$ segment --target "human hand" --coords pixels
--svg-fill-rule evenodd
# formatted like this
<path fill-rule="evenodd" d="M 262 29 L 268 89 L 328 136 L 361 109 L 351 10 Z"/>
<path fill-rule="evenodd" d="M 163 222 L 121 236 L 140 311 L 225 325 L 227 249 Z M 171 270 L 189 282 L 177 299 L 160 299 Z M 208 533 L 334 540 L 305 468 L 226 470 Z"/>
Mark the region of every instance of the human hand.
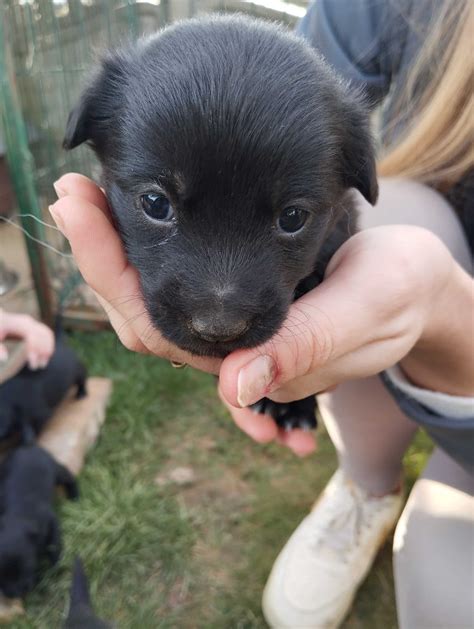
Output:
<path fill-rule="evenodd" d="M 280 433 L 270 418 L 257 417 L 246 407 L 265 396 L 277 402 L 287 402 L 330 389 L 344 381 L 373 375 L 396 363 L 408 354 L 417 343 L 436 336 L 434 329 L 447 324 L 440 322 L 440 310 L 448 311 L 446 293 L 455 263 L 445 246 L 430 232 L 414 226 L 385 226 L 366 230 L 355 235 L 338 250 L 329 264 L 324 282 L 292 305 L 288 316 L 279 333 L 259 348 L 234 352 L 225 359 L 220 369 L 220 393 L 238 425 L 258 442 L 278 439 L 298 454 L 305 454 L 314 449 L 314 435 L 298 431 Z"/>
<path fill-rule="evenodd" d="M 50 212 L 58 227 L 68 240 L 80 271 L 86 282 L 94 291 L 105 311 L 114 329 L 124 346 L 133 351 L 154 354 L 172 361 L 188 364 L 204 371 L 217 373 L 221 360 L 197 357 L 181 350 L 167 341 L 153 326 L 146 311 L 141 293 L 138 274 L 135 268 L 128 262 L 120 238 L 113 225 L 106 197 L 98 186 L 84 176 L 77 174 L 66 174 L 54 184 L 59 200 L 50 207 Z"/>
<path fill-rule="evenodd" d="M 51 329 L 42 323 L 37 321 L 30 316 L 25 314 L 8 313 L 0 309 L 0 360 L 5 361 L 8 357 L 8 353 L 5 345 L 1 342 L 9 337 L 16 337 L 24 340 L 26 347 L 27 362 L 30 368 L 35 370 L 46 366 L 54 350 L 55 342 L 54 335 Z"/>
<path fill-rule="evenodd" d="M 255 414 L 244 406 L 266 395 L 277 401 L 288 401 L 328 389 L 345 380 L 372 375 L 395 363 L 409 352 L 427 327 L 428 313 L 435 313 L 430 302 L 441 303 L 439 297 L 452 271 L 453 261 L 445 246 L 427 230 L 409 226 L 391 226 L 376 228 L 359 233 L 342 246 L 330 262 L 324 283 L 293 304 L 286 322 L 279 334 L 259 348 L 235 352 L 225 359 L 220 372 L 220 394 L 240 427 L 258 441 L 280 440 L 299 454 L 305 454 L 314 449 L 314 435 L 299 432 L 280 433 L 272 419 Z M 120 239 L 113 226 L 105 197 L 95 184 L 81 175 L 68 174 L 55 183 L 60 199 L 51 208 L 52 216 L 69 241 L 79 267 L 86 281 L 95 291 L 122 343 L 132 350 L 151 353 L 179 362 L 185 362 L 205 371 L 217 373 L 221 361 L 195 357 L 174 347 L 152 328 L 141 297 L 137 272 L 127 261 Z M 259 358 L 259 364 L 250 366 L 253 358 Z M 241 390 L 238 401 L 237 385 L 239 380 Z"/>

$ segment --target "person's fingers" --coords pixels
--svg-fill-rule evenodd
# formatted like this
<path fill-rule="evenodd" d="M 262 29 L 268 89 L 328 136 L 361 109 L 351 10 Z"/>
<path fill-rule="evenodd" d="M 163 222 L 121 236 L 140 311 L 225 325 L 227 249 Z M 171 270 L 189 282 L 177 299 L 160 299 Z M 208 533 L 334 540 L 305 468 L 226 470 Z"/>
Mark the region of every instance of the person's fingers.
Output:
<path fill-rule="evenodd" d="M 328 365 L 349 354 L 360 347 L 375 345 L 375 341 L 385 336 L 392 337 L 399 333 L 399 322 L 395 314 L 398 302 L 404 307 L 408 292 L 405 274 L 398 264 L 398 245 L 405 233 L 393 235 L 390 251 L 387 246 L 380 251 L 378 242 L 384 234 L 366 232 L 354 236 L 341 247 L 330 262 L 324 282 L 292 304 L 287 317 L 279 332 L 266 343 L 254 349 L 235 351 L 224 360 L 220 374 L 222 392 L 229 403 L 235 406 L 248 406 L 264 396 L 272 397 L 272 393 L 294 380 L 308 376 L 313 377 L 326 371 Z M 333 385 L 338 379 L 333 380 L 323 377 L 312 392 Z M 386 267 L 391 269 L 390 283 L 386 281 Z"/>
<path fill-rule="evenodd" d="M 334 329 L 336 321 L 325 313 L 326 301 L 323 296 L 328 287 L 321 285 L 309 294 L 301 298 L 291 306 L 287 319 L 279 332 L 268 342 L 254 349 L 235 351 L 225 359 L 220 372 L 222 391 L 229 403 L 235 406 L 247 406 L 268 395 L 287 382 L 313 372 L 327 361 L 332 354 L 336 334 Z M 321 300 L 322 307 L 318 306 Z"/>
<path fill-rule="evenodd" d="M 228 404 L 218 388 L 219 397 L 229 411 L 233 419 L 239 428 L 257 442 L 262 443 L 267 443 L 275 439 L 278 432 L 277 427 L 273 419 L 266 415 L 256 413 L 248 408 L 236 408 Z"/>
<path fill-rule="evenodd" d="M 136 300 L 131 299 L 140 295 L 137 271 L 128 262 L 119 236 L 105 215 L 98 207 L 78 196 L 66 196 L 59 200 L 49 208 L 50 212 L 58 227 L 64 234 L 69 242 L 80 271 L 86 281 L 94 290 L 112 305 L 117 298 L 128 299 L 128 306 L 124 312 L 136 314 Z M 115 306 L 123 314 L 119 307 Z"/>
<path fill-rule="evenodd" d="M 140 353 L 152 353 L 139 338 L 135 332 L 132 325 L 128 325 L 126 319 L 102 297 L 97 293 L 94 294 L 102 307 L 108 318 L 112 327 L 123 345 L 132 351 Z"/>
<path fill-rule="evenodd" d="M 317 449 L 317 442 L 314 433 L 304 431 L 300 429 L 294 429 L 289 432 L 279 430 L 277 441 L 291 449 L 297 456 L 303 457 L 309 455 Z"/>
<path fill-rule="evenodd" d="M 25 329 L 24 338 L 26 345 L 28 363 L 31 369 L 43 368 L 47 365 L 54 350 L 55 340 L 53 331 L 48 327 L 32 319 Z"/>
<path fill-rule="evenodd" d="M 50 213 L 69 242 L 78 267 L 85 281 L 94 291 L 99 298 L 115 330 L 126 347 L 134 351 L 146 351 L 140 333 L 150 334 L 152 328 L 144 306 L 139 284 L 138 273 L 128 262 L 119 236 L 102 210 L 92 203 L 76 196 L 65 196 L 50 207 Z M 93 197 L 94 191 L 90 190 Z"/>
<path fill-rule="evenodd" d="M 296 455 L 301 457 L 306 456 L 315 451 L 316 447 L 316 442 L 314 434 L 297 429 L 287 432 L 278 428 L 273 418 L 263 414 L 256 413 L 249 408 L 236 408 L 227 403 L 227 402 L 218 388 L 219 397 L 229 411 L 233 419 L 239 428 L 257 442 L 262 443 L 267 443 L 276 439 L 278 442 L 292 450 Z"/>
<path fill-rule="evenodd" d="M 40 366 L 40 362 L 38 356 L 35 352 L 31 352 L 27 354 L 27 361 L 28 365 L 31 370 L 37 370 Z"/>
<path fill-rule="evenodd" d="M 8 351 L 6 347 L 3 343 L 0 343 L 0 362 L 6 362 L 8 358 Z"/>
<path fill-rule="evenodd" d="M 205 371 L 217 374 L 221 360 L 195 357 L 178 349 L 163 338 L 153 325 L 147 313 L 141 292 L 137 271 L 128 262 L 119 236 L 106 216 L 99 208 L 80 197 L 66 196 L 56 202 L 50 209 L 51 215 L 68 240 L 78 267 L 86 282 L 100 298 L 115 330 L 124 346 L 133 351 L 149 351 L 161 357 L 178 362 L 185 362 Z"/>
<path fill-rule="evenodd" d="M 111 324 L 122 344 L 131 351 L 150 354 L 154 354 L 158 357 L 177 363 L 182 363 L 203 371 L 217 375 L 222 361 L 217 359 L 193 356 L 166 341 L 151 323 L 147 315 L 143 315 L 143 322 L 137 319 L 128 321 L 112 306 L 98 294 L 95 295 L 104 309 Z"/>
<path fill-rule="evenodd" d="M 155 353 L 159 356 L 177 362 L 184 362 L 204 371 L 218 373 L 221 360 L 195 357 L 177 348 L 163 338 L 150 321 L 141 293 L 137 271 L 128 262 L 120 237 L 112 225 L 105 195 L 94 183 L 85 177 L 75 174 L 69 174 L 62 177 L 56 183 L 58 194 L 63 196 L 49 208 L 50 212 L 58 227 L 69 241 L 75 259 L 79 269 L 86 282 L 96 293 L 122 343 L 128 348 L 134 351 Z"/>
<path fill-rule="evenodd" d="M 75 173 L 67 173 L 57 180 L 53 185 L 59 199 L 68 196 L 79 197 L 100 209 L 106 216 L 110 216 L 110 212 L 107 199 L 101 188 L 91 180 L 83 175 Z"/>

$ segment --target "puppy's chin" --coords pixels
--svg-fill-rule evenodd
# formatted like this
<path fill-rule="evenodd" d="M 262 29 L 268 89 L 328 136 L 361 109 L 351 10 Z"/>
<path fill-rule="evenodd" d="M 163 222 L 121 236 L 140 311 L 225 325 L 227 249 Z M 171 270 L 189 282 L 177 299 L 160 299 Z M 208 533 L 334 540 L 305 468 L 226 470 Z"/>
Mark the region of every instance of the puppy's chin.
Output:
<path fill-rule="evenodd" d="M 270 334 L 266 339 L 265 337 L 258 341 L 252 339 L 252 335 L 245 335 L 239 340 L 228 342 L 209 342 L 194 336 L 184 334 L 177 337 L 175 334 L 167 334 L 166 331 L 160 330 L 165 338 L 183 350 L 196 356 L 207 357 L 224 358 L 231 353 L 240 349 L 248 349 L 259 345 L 267 340 L 273 335 Z"/>
<path fill-rule="evenodd" d="M 190 332 L 188 326 L 183 322 L 178 322 L 178 317 L 163 316 L 162 312 L 158 313 L 148 309 L 151 320 L 156 329 L 169 341 L 181 349 L 196 356 L 205 357 L 224 358 L 231 353 L 237 350 L 254 348 L 264 343 L 277 333 L 283 323 L 289 306 L 282 306 L 272 309 L 271 316 L 265 315 L 256 318 L 256 323 L 240 337 L 232 341 L 222 342 L 209 342 Z"/>

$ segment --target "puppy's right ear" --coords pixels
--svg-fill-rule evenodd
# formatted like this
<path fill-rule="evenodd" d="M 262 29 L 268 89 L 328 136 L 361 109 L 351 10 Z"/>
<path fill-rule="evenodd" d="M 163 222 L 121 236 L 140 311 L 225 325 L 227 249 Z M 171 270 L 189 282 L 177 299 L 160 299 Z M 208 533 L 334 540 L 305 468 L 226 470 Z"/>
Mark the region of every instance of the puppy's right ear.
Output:
<path fill-rule="evenodd" d="M 76 107 L 70 112 L 63 141 L 63 147 L 68 150 L 76 147 L 85 142 L 90 143 L 96 150 L 100 149 L 108 135 L 114 119 L 120 109 L 121 101 L 126 82 L 128 60 L 124 53 L 113 53 L 103 59 L 98 71 L 84 91 Z"/>

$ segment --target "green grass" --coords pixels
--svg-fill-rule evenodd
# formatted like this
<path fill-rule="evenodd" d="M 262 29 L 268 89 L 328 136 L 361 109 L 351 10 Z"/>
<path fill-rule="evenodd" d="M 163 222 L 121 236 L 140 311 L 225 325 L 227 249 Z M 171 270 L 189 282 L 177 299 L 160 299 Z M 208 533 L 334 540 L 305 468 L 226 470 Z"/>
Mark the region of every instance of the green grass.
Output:
<path fill-rule="evenodd" d="M 97 611 L 123 629 L 194 628 L 237 629 L 266 627 L 259 608 L 261 591 L 275 555 L 337 467 L 334 450 L 324 430 L 319 430 L 319 454 L 302 461 L 275 445 L 261 446 L 252 442 L 236 428 L 217 399 L 214 378 L 190 369 L 175 370 L 159 359 L 132 354 L 121 347 L 113 333 L 75 334 L 70 340 L 94 375 L 107 375 L 114 380 L 114 392 L 100 440 L 91 453 L 80 477 L 81 497 L 77 503 L 61 501 L 58 506 L 63 527 L 64 553 L 59 565 L 47 572 L 37 589 L 26 599 L 26 616 L 9 625 L 17 629 L 53 629 L 59 627 L 66 608 L 73 556 L 80 554 L 86 566 Z M 359 595 L 345 628 L 396 628 L 390 548 L 387 544 Z M 412 483 L 423 465 L 429 448 L 428 440 L 421 434 L 407 455 L 408 483 Z M 157 484 L 154 479 L 179 466 L 191 467 L 197 477 L 191 485 Z"/>

